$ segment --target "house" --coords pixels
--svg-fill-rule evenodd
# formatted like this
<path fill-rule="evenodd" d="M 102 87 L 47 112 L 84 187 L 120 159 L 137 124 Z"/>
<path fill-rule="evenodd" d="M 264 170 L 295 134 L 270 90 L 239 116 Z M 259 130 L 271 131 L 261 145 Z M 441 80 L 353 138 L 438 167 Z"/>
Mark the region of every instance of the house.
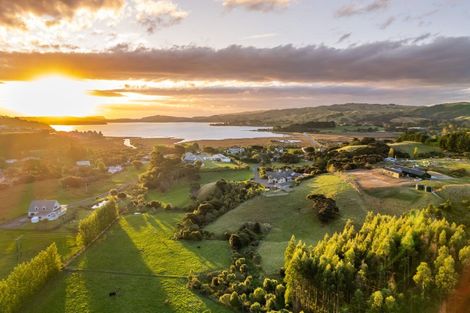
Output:
<path fill-rule="evenodd" d="M 397 178 L 406 177 L 423 179 L 427 179 L 431 177 L 426 171 L 419 168 L 411 168 L 400 166 L 396 166 L 392 167 L 384 167 L 383 170 L 382 169 L 383 174 Z"/>
<path fill-rule="evenodd" d="M 231 161 L 232 160 L 228 157 L 222 154 L 216 154 L 209 157 L 207 158 L 210 160 L 220 162 L 226 163 L 230 163 Z"/>
<path fill-rule="evenodd" d="M 66 205 L 62 205 L 56 200 L 35 200 L 31 202 L 28 211 L 28 217 L 37 221 L 43 220 L 47 220 L 52 221 L 57 219 L 66 213 L 67 209 Z"/>
<path fill-rule="evenodd" d="M 91 167 L 91 162 L 87 160 L 79 160 L 81 161 L 77 161 L 76 164 L 77 166 L 82 167 Z"/>
<path fill-rule="evenodd" d="M 236 155 L 241 154 L 245 152 L 245 148 L 241 147 L 234 146 L 227 149 L 227 153 L 229 154 Z"/>
<path fill-rule="evenodd" d="M 123 171 L 123 167 L 120 165 L 116 165 L 118 166 L 109 166 L 108 169 L 108 173 L 113 174 L 115 174 Z"/>
<path fill-rule="evenodd" d="M 9 165 L 11 165 L 16 163 L 19 161 L 16 159 L 9 159 L 5 160 L 5 163 Z"/>
<path fill-rule="evenodd" d="M 183 155 L 182 159 L 184 162 L 189 163 L 193 163 L 197 161 L 203 161 L 202 157 L 199 156 L 191 152 L 187 152 Z"/>
<path fill-rule="evenodd" d="M 279 188 L 282 188 L 285 184 L 290 185 L 293 180 L 294 180 L 301 175 L 291 170 L 277 170 L 279 171 L 268 172 L 266 173 L 268 178 L 268 183 L 275 186 Z"/>

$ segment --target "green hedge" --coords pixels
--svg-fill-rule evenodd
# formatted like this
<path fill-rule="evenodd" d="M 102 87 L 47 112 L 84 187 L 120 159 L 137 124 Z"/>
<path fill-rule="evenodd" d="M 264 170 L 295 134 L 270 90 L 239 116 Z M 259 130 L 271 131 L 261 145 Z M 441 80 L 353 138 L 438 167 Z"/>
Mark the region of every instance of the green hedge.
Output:
<path fill-rule="evenodd" d="M 46 249 L 42 251 L 28 262 L 22 263 L 16 266 L 6 278 L 0 281 L 0 311 L 3 313 L 9 313 L 16 312 L 26 300 L 36 292 L 55 274 L 61 269 L 62 263 L 61 258 L 57 250 L 55 242 Z"/>
<path fill-rule="evenodd" d="M 91 214 L 85 218 L 80 221 L 79 225 L 79 229 L 77 237 L 77 241 L 80 245 L 85 246 L 89 244 L 108 226 L 118 217 L 119 213 L 116 204 L 114 200 L 109 200 L 107 204 L 97 209 Z"/>

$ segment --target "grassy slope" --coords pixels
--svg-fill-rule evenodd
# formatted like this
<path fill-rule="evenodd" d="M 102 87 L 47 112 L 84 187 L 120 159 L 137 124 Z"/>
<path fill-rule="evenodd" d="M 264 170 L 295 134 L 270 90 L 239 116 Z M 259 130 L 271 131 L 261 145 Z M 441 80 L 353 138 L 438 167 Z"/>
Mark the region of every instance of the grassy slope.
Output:
<path fill-rule="evenodd" d="M 272 229 L 260 246 L 259 250 L 263 261 L 262 265 L 266 272 L 273 273 L 283 264 L 283 252 L 291 235 L 295 234 L 296 238 L 310 243 L 314 243 L 323 237 L 326 232 L 333 232 L 342 228 L 346 220 L 350 218 L 359 222 L 365 217 L 366 212 L 358 193 L 338 176 L 327 174 L 303 183 L 286 196 L 269 197 L 261 196 L 251 200 L 224 215 L 206 228 L 209 231 L 221 234 L 228 230 L 234 231 L 243 223 L 249 221 L 257 221 L 272 224 Z M 341 218 L 328 225 L 322 225 L 317 219 L 309 201 L 305 199 L 310 192 L 321 193 L 336 199 L 341 211 Z"/>
<path fill-rule="evenodd" d="M 152 190 L 147 193 L 147 200 L 157 200 L 166 203 L 170 203 L 178 207 L 185 207 L 191 203 L 190 194 L 190 182 L 186 181 L 183 181 L 174 186 L 172 189 L 165 193 L 160 192 Z M 200 181 L 198 182 L 202 185 L 222 179 L 237 181 L 247 180 L 253 177 L 252 171 L 249 169 L 244 169 L 242 170 L 232 170 L 208 172 L 202 172 Z"/>
<path fill-rule="evenodd" d="M 75 313 L 98 312 L 102 313 L 157 312 L 224 312 L 229 312 L 216 303 L 194 294 L 186 288 L 186 279 L 144 276 L 154 274 L 185 276 L 192 270 L 197 272 L 226 267 L 230 262 L 230 250 L 226 241 L 183 242 L 170 240 L 175 225 L 183 216 L 179 213 L 164 212 L 154 215 L 134 215 L 123 218 L 97 243 L 71 265 L 72 267 L 97 271 L 104 270 L 118 273 L 96 273 L 86 272 L 64 273 L 50 283 L 22 309 L 23 313 L 63 313 Z M 118 297 L 108 297 L 110 291 L 118 291 Z M 125 273 L 139 274 L 143 276 L 132 276 Z"/>
<path fill-rule="evenodd" d="M 122 172 L 104 179 L 89 184 L 88 189 L 82 188 L 74 188 L 66 189 L 61 186 L 59 179 L 53 179 L 18 185 L 0 191 L 0 221 L 14 218 L 26 214 L 31 201 L 35 199 L 55 199 L 64 204 L 68 204 L 72 202 L 95 196 L 106 192 L 121 185 L 136 181 L 139 171 L 130 166 L 129 168 Z"/>
<path fill-rule="evenodd" d="M 437 151 L 437 152 L 442 150 L 439 147 L 426 145 L 422 143 L 418 142 L 404 141 L 405 142 L 393 143 L 388 145 L 396 150 L 402 152 L 407 153 L 411 156 L 413 153 L 415 147 L 419 148 L 418 149 L 418 153 L 425 153 Z"/>

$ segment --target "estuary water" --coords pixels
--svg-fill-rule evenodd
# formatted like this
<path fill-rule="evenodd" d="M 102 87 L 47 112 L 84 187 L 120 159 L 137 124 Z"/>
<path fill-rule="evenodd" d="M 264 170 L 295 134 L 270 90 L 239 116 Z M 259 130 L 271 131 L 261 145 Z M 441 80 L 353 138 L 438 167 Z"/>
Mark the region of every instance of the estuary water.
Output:
<path fill-rule="evenodd" d="M 120 137 L 163 138 L 177 138 L 183 141 L 208 140 L 239 139 L 250 138 L 283 137 L 283 135 L 270 132 L 270 128 L 251 126 L 212 126 L 208 123 L 181 122 L 173 123 L 138 123 L 110 123 L 103 125 L 51 125 L 56 131 L 101 131 L 105 137 Z"/>

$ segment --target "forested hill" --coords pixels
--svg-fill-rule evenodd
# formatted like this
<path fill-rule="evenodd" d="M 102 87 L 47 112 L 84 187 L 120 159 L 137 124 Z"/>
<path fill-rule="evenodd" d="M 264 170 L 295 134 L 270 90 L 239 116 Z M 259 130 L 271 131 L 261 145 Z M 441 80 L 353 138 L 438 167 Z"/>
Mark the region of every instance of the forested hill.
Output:
<path fill-rule="evenodd" d="M 470 117 L 470 102 L 464 102 L 460 103 L 455 103 L 441 104 L 423 107 L 388 104 L 351 103 L 326 106 L 273 110 L 258 112 L 249 112 L 237 114 L 221 115 L 217 115 L 209 117 L 201 117 L 195 119 L 206 120 L 213 122 L 223 122 L 229 124 L 244 124 L 259 125 L 282 126 L 297 123 L 303 123 L 311 121 L 332 122 L 339 124 L 353 124 L 358 123 L 377 124 L 402 121 L 405 119 L 410 123 L 414 123 L 419 124 L 426 121 L 457 120 L 465 119 Z"/>

